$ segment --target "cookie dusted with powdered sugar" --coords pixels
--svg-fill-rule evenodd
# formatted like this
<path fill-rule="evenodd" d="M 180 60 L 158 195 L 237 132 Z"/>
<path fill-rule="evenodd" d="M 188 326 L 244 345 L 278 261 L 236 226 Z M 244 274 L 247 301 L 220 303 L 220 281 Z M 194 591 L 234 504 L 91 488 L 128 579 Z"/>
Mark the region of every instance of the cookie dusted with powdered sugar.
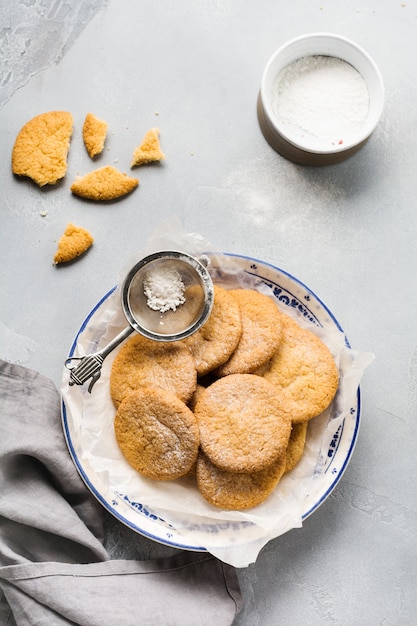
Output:
<path fill-rule="evenodd" d="M 194 411 L 200 430 L 201 447 L 206 456 L 218 467 L 226 471 L 247 473 L 261 470 L 271 464 L 281 455 L 285 453 L 291 432 L 291 421 L 283 410 L 275 388 L 267 380 L 252 374 L 234 374 L 217 380 L 208 387 L 198 396 Z"/>
<path fill-rule="evenodd" d="M 115 435 L 120 448 L 128 463 L 136 470 L 148 478 L 159 480 L 172 480 L 185 475 L 192 469 L 196 461 L 199 447 L 199 432 L 196 420 L 191 410 L 172 393 L 151 387 L 146 387 L 133 392 L 124 399 L 119 406 L 114 421 Z"/>
<path fill-rule="evenodd" d="M 199 330 L 184 341 L 195 358 L 198 375 L 204 376 L 227 361 L 233 353 L 239 343 L 242 333 L 242 326 L 238 301 L 232 292 L 215 285 L 213 307 L 209 319 Z"/>
<path fill-rule="evenodd" d="M 252 373 L 270 359 L 277 349 L 281 338 L 281 315 L 274 301 L 269 297 L 257 291 L 248 289 L 235 289 L 230 291 L 238 301 L 242 326 L 242 333 L 238 344 L 230 359 L 216 370 L 216 375 L 223 376 L 239 373 Z"/>
<path fill-rule="evenodd" d="M 282 401 L 283 408 L 292 421 L 296 423 L 309 420 L 323 412 L 331 403 L 337 391 L 339 379 L 338 369 L 331 353 L 327 346 L 311 331 L 301 327 L 297 322 L 286 314 L 282 314 L 282 337 L 280 345 L 270 362 L 268 368 L 263 374 L 264 378 L 274 385 Z"/>
<path fill-rule="evenodd" d="M 123 398 L 133 391 L 144 386 L 151 386 L 173 393 L 186 403 L 192 398 L 197 384 L 197 373 L 194 359 L 188 349 L 182 342 L 161 342 L 151 340 L 139 334 L 129 339 L 120 349 L 113 362 L 110 375 L 110 393 L 115 406 L 119 405 Z"/>
<path fill-rule="evenodd" d="M 254 473 L 241 473 L 224 471 L 214 465 L 201 451 L 197 459 L 196 472 L 197 484 L 200 492 L 209 503 L 217 507 L 228 510 L 243 510 L 255 507 L 265 501 L 271 494 L 278 484 L 285 471 L 285 454 L 280 457 L 273 463 L 264 469 Z"/>

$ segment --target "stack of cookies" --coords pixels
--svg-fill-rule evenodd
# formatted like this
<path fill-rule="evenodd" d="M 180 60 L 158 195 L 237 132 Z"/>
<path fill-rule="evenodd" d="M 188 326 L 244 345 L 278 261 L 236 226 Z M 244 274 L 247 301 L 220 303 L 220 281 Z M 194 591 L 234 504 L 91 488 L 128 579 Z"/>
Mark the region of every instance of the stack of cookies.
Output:
<path fill-rule="evenodd" d="M 117 441 L 128 463 L 145 477 L 156 480 L 171 480 L 192 474 L 203 497 L 211 504 L 222 509 L 239 510 L 251 508 L 263 502 L 273 491 L 284 474 L 292 470 L 302 457 L 309 421 L 324 411 L 332 402 L 338 387 L 338 371 L 331 352 L 315 334 L 303 328 L 291 317 L 280 311 L 272 298 L 252 289 L 225 289 L 216 285 L 213 310 L 207 323 L 192 336 L 180 342 L 154 342 L 138 334 L 126 342 L 115 357 L 110 374 L 110 392 L 116 411 L 114 426 Z"/>

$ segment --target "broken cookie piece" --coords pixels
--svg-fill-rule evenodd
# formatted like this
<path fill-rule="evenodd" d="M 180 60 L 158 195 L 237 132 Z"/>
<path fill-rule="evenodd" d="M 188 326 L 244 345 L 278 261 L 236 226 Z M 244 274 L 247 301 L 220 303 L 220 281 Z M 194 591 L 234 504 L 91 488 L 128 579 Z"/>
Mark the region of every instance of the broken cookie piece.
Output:
<path fill-rule="evenodd" d="M 33 118 L 23 126 L 16 138 L 12 153 L 12 170 L 15 175 L 30 177 L 38 186 L 52 185 L 65 176 L 67 169 L 67 158 L 73 127 L 73 116 L 67 111 L 51 111 L 37 116 Z"/>
<path fill-rule="evenodd" d="M 91 159 L 102 153 L 107 134 L 108 126 L 107 122 L 98 118 L 93 113 L 87 113 L 83 126 L 83 139 L 85 147 Z"/>
<path fill-rule="evenodd" d="M 135 189 L 139 183 L 138 179 L 131 177 L 112 166 L 104 166 L 85 175 L 77 177 L 70 188 L 74 194 L 87 199 L 99 201 L 113 200 L 126 195 Z"/>
<path fill-rule="evenodd" d="M 89 232 L 84 228 L 78 227 L 71 223 L 69 223 L 66 228 L 64 233 L 58 242 L 58 247 L 54 257 L 54 264 L 66 263 L 73 260 L 86 252 L 93 243 L 93 238 Z"/>
<path fill-rule="evenodd" d="M 166 159 L 165 155 L 161 149 L 159 137 L 159 130 L 156 128 L 152 128 L 146 133 L 142 142 L 135 150 L 132 157 L 131 164 L 132 168 L 136 166 L 153 162 L 157 162 Z"/>

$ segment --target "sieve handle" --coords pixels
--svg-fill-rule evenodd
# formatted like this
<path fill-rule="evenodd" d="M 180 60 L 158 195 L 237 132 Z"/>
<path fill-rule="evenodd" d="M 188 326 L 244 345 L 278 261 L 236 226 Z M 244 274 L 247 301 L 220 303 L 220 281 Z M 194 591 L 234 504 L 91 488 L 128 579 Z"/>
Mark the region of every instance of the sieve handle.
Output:
<path fill-rule="evenodd" d="M 70 372 L 70 376 L 69 385 L 82 385 L 91 378 L 91 381 L 88 388 L 88 392 L 91 393 L 93 387 L 101 375 L 101 366 L 108 354 L 130 335 L 134 330 L 130 325 L 122 331 L 102 349 L 100 351 L 81 357 L 70 357 L 65 361 L 65 365 Z M 73 366 L 74 361 L 79 363 Z"/>

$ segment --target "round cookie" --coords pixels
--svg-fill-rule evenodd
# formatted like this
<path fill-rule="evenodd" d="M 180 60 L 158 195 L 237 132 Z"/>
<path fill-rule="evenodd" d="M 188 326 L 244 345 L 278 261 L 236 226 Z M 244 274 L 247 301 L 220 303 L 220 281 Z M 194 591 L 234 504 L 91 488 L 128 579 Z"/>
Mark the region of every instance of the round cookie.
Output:
<path fill-rule="evenodd" d="M 286 451 L 286 455 L 285 473 L 290 472 L 299 462 L 303 454 L 306 440 L 308 421 L 303 421 L 305 422 L 293 423 L 289 443 Z"/>
<path fill-rule="evenodd" d="M 204 454 L 200 452 L 197 460 L 196 473 L 198 489 L 205 499 L 214 506 L 229 510 L 242 510 L 254 507 L 266 500 L 278 484 L 284 472 L 285 466 L 285 454 L 280 457 L 272 464 L 259 472 L 247 473 L 228 472 L 220 469 L 212 463 Z"/>
<path fill-rule="evenodd" d="M 258 471 L 273 463 L 280 455 L 284 454 L 288 444 L 291 428 L 291 421 L 283 411 L 275 389 L 269 382 L 262 378 L 251 374 L 234 374 L 217 380 L 203 391 L 197 400 L 194 410 L 199 426 L 201 448 L 208 458 L 218 467 L 226 471 L 248 473 Z"/>
<path fill-rule="evenodd" d="M 255 290 L 245 289 L 235 289 L 230 291 L 238 300 L 242 325 L 242 334 L 239 342 L 234 352 L 228 361 L 217 369 L 216 373 L 220 376 L 224 376 L 237 373 L 252 373 L 270 359 L 278 347 L 281 339 L 281 314 L 273 300 L 269 297 Z"/>
<path fill-rule="evenodd" d="M 116 439 L 128 463 L 137 471 L 149 478 L 159 480 L 172 480 L 185 475 L 192 469 L 197 459 L 199 444 L 199 433 L 197 423 L 193 414 L 187 406 L 172 393 L 154 388 L 142 388 L 132 393 L 121 402 L 116 413 L 114 424 Z"/>
<path fill-rule="evenodd" d="M 333 399 L 337 390 L 339 377 L 337 367 L 330 351 L 320 338 L 310 331 L 301 327 L 296 321 L 287 315 L 282 314 L 282 337 L 280 345 L 270 362 L 268 371 L 263 374 L 264 378 L 276 387 L 282 402 L 283 407 L 293 423 L 309 420 L 321 413 L 327 408 Z"/>
<path fill-rule="evenodd" d="M 207 322 L 196 332 L 184 340 L 194 357 L 196 362 L 198 376 L 204 376 L 227 361 L 234 351 L 238 344 L 242 333 L 242 327 L 238 302 L 234 295 L 229 291 L 215 285 L 213 309 Z"/>
<path fill-rule="evenodd" d="M 149 386 L 162 388 L 178 396 L 186 404 L 191 398 L 196 388 L 197 382 L 197 375 L 194 359 L 185 345 L 181 342 L 160 342 L 151 340 L 137 333 L 123 345 L 116 356 L 112 365 L 110 376 L 110 394 L 116 408 L 124 397 L 140 387 Z"/>
<path fill-rule="evenodd" d="M 65 176 L 67 169 L 67 156 L 69 149 L 73 126 L 73 116 L 67 111 L 50 111 L 34 117 L 25 124 L 17 135 L 12 152 L 12 170 L 14 174 L 31 178 L 39 186 L 54 184 Z"/>

